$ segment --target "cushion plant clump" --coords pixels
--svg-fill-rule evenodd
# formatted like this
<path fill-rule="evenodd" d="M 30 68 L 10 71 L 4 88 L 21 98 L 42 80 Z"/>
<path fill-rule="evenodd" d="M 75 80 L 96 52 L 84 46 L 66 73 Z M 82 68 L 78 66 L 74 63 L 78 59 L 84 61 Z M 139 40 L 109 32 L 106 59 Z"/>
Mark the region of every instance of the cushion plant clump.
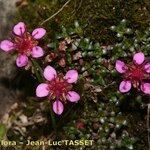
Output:
<path fill-rule="evenodd" d="M 17 77 L 24 88 L 22 89 L 31 89 L 29 94 L 24 91 L 25 98 L 22 94 L 19 99 L 1 119 L 2 133 L 1 135 L 2 143 L 10 141 L 7 147 L 23 150 L 26 149 L 32 150 L 41 149 L 69 149 L 76 150 L 81 149 L 96 150 L 107 150 L 140 149 L 145 150 L 149 148 L 147 139 L 149 135 L 147 131 L 149 123 L 147 111 L 149 105 L 150 87 L 150 62 L 149 55 L 150 43 L 149 45 L 150 28 L 148 24 L 143 27 L 142 19 L 148 21 L 144 15 L 147 14 L 147 3 L 136 2 L 138 3 L 122 2 L 124 3 L 109 1 L 98 1 L 90 2 L 65 0 L 48 2 L 47 0 L 30 0 L 18 3 L 18 11 L 15 22 L 17 22 L 13 27 L 13 31 L 8 40 L 4 39 L 0 42 L 1 53 L 8 53 L 5 55 L 15 56 L 14 63 L 19 73 Z M 135 11 L 137 7 L 142 10 L 145 6 L 145 14 L 135 17 L 133 12 L 130 8 L 131 6 Z M 24 73 L 26 78 L 30 78 L 32 82 L 27 81 L 24 86 Z M 128 17 L 128 10 L 132 13 Z M 129 20 L 124 19 L 127 15 Z M 108 12 L 107 8 L 113 11 Z M 137 14 L 141 11 L 137 9 Z M 84 6 L 85 2 L 88 5 Z M 5 145 L 1 144 L 2 148 Z"/>

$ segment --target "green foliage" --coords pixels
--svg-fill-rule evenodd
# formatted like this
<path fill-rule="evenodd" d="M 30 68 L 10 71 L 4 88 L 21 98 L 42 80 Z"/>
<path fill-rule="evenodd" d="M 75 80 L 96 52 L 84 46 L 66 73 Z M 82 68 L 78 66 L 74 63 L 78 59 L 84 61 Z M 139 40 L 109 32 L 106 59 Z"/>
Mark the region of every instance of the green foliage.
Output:
<path fill-rule="evenodd" d="M 142 50 L 146 56 L 147 55 L 149 54 L 149 47 L 150 49 L 149 41 L 150 31 L 149 33 L 150 28 L 148 27 L 143 31 L 139 31 L 139 30 L 132 28 L 127 27 L 129 26 L 126 20 L 125 19 L 121 21 L 121 23 L 117 26 L 112 26 L 111 29 L 112 31 L 116 32 L 116 36 L 118 37 L 118 41 L 117 42 L 114 46 L 113 52 L 112 54 L 113 58 L 111 59 L 115 60 L 121 57 L 123 57 L 125 58 L 133 55 L 134 52 Z"/>
<path fill-rule="evenodd" d="M 0 140 L 2 140 L 6 134 L 6 126 L 5 125 L 1 123 L 0 126 Z"/>

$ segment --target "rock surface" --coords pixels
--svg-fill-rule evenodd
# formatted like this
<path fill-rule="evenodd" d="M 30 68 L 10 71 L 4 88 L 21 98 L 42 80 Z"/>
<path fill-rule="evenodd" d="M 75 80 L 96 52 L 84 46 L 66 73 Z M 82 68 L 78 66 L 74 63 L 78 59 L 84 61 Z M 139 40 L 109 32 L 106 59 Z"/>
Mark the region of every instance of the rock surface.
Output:
<path fill-rule="evenodd" d="M 10 55 L 0 50 L 0 116 L 4 114 L 12 104 L 13 103 L 16 101 L 15 94 L 13 93 L 16 93 L 12 90 L 11 83 L 13 78 L 14 78 L 16 70 L 16 67 L 14 63 L 14 58 Z M 14 17 L 15 17 L 15 11 L 16 9 L 15 4 L 17 0 L 0 0 L 0 40 L 6 39 L 9 38 L 9 34 L 11 31 L 12 26 Z"/>

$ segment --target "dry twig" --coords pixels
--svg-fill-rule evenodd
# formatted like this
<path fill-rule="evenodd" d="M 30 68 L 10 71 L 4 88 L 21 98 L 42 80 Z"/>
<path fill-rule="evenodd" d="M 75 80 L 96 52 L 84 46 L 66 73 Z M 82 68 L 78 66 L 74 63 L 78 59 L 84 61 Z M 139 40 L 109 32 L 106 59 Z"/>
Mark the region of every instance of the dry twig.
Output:
<path fill-rule="evenodd" d="M 41 23 L 41 25 L 42 25 L 53 18 L 60 13 L 71 0 L 68 0 L 58 11 L 48 18 Z"/>

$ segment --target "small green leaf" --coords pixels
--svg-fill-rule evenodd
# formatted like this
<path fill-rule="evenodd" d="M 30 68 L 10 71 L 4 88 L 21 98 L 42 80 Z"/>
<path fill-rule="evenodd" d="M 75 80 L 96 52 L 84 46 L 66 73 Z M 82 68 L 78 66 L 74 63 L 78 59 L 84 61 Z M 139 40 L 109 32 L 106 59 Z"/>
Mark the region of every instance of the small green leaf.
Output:
<path fill-rule="evenodd" d="M 74 24 L 77 29 L 79 26 L 79 22 L 77 21 L 75 21 Z"/>

